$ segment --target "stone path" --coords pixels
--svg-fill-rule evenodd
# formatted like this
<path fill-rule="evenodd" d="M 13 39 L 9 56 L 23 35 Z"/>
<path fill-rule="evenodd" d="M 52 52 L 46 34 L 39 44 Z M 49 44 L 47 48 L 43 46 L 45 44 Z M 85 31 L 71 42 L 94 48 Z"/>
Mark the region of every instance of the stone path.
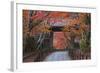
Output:
<path fill-rule="evenodd" d="M 71 60 L 71 59 L 68 54 L 68 51 L 56 51 L 58 52 L 54 52 L 47 56 L 44 60 L 45 61 L 60 61 L 67 60 Z"/>

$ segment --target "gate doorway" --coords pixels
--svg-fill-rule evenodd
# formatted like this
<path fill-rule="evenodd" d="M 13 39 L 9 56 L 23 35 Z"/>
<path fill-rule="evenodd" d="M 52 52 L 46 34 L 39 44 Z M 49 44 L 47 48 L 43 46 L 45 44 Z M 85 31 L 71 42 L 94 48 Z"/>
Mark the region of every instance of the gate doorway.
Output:
<path fill-rule="evenodd" d="M 62 30 L 63 28 L 63 26 L 53 26 L 51 27 L 52 31 L 53 36 L 52 34 L 53 39 L 52 43 L 53 42 L 52 44 L 54 45 L 52 45 L 54 49 L 60 50 L 64 50 L 66 47 L 65 41 L 66 43 L 65 39 L 66 39 L 64 36 L 64 34 Z"/>

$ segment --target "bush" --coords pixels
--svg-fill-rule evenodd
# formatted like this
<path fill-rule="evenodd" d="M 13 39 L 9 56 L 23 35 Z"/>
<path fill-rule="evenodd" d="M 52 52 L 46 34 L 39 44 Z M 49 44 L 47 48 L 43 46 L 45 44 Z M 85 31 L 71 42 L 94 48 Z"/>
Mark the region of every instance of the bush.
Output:
<path fill-rule="evenodd" d="M 23 42 L 26 44 L 23 45 L 25 49 L 25 52 L 30 52 L 36 50 L 36 43 L 34 39 L 34 37 L 27 37 L 25 41 Z"/>
<path fill-rule="evenodd" d="M 80 48 L 82 52 L 89 52 L 90 48 L 90 44 L 91 40 L 90 42 L 90 36 L 89 32 L 84 32 L 84 34 L 82 34 L 82 39 L 80 41 Z"/>

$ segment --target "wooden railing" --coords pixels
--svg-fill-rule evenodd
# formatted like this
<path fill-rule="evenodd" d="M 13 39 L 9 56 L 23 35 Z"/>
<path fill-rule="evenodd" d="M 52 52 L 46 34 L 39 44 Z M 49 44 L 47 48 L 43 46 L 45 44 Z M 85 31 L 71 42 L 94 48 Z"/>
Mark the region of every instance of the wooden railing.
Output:
<path fill-rule="evenodd" d="M 78 50 L 69 50 L 69 54 L 73 61 L 74 60 L 80 60 L 87 59 L 91 59 L 91 53 L 89 52 L 84 53 L 81 51 L 79 50 L 81 49 L 76 49 Z"/>

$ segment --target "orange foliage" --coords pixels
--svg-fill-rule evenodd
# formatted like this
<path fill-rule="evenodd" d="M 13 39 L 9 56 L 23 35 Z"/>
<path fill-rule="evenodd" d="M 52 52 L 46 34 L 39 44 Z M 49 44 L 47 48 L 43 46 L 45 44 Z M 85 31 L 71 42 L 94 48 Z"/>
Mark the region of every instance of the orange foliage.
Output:
<path fill-rule="evenodd" d="M 69 13 L 65 12 L 51 12 L 48 17 L 55 18 L 62 18 L 60 17 L 65 18 L 69 17 Z"/>

